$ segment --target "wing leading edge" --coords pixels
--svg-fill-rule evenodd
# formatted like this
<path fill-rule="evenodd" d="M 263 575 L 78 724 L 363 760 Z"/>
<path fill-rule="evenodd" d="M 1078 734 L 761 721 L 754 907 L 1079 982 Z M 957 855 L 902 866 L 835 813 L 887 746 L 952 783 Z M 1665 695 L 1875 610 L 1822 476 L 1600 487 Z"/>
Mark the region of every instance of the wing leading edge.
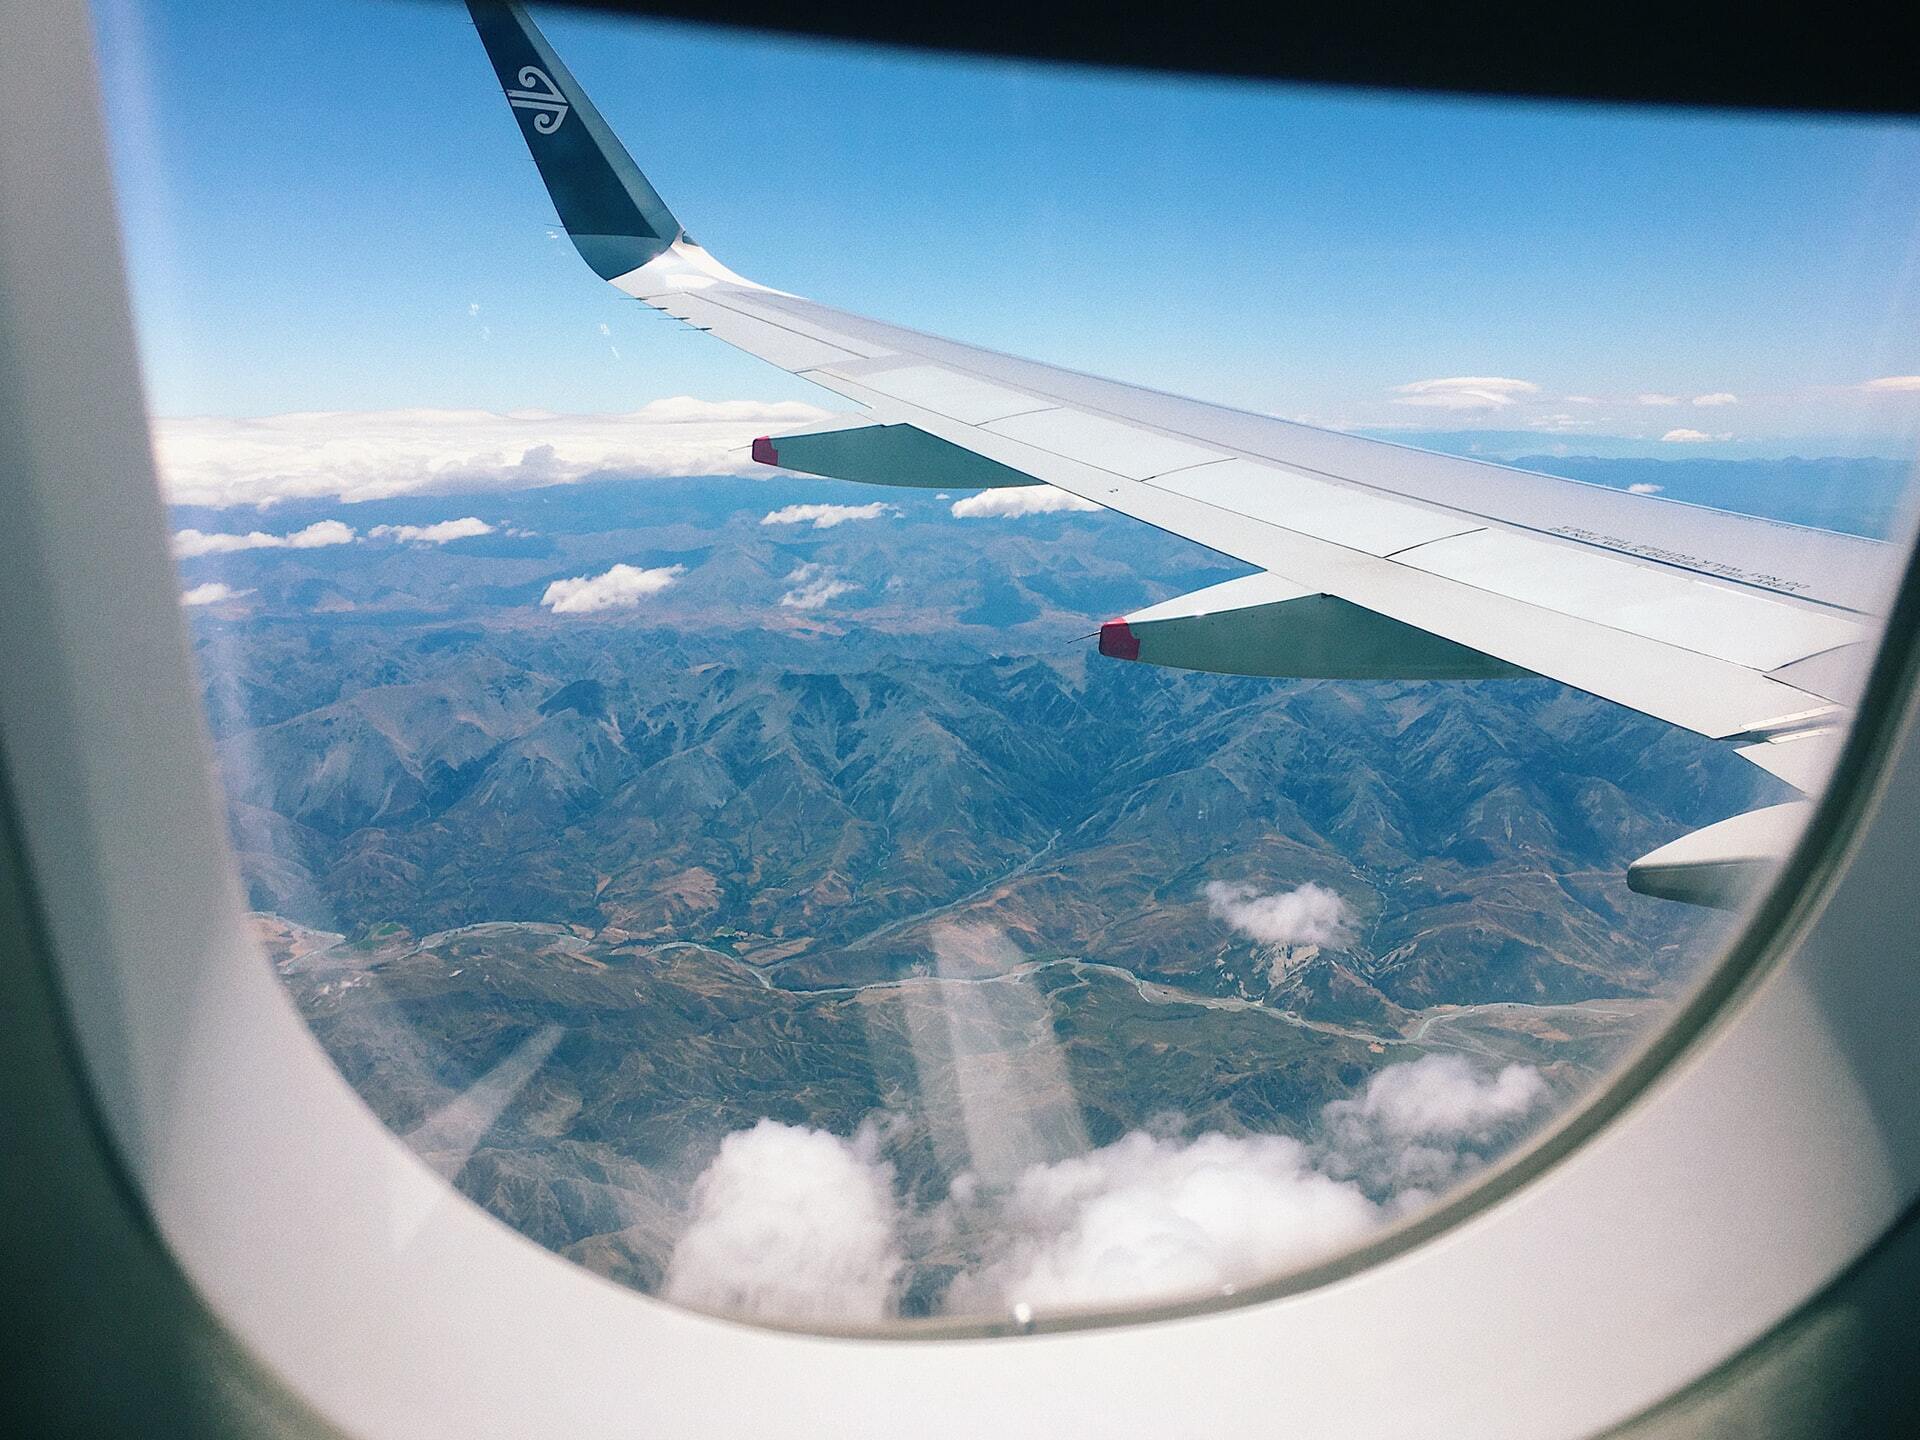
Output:
<path fill-rule="evenodd" d="M 755 459 L 812 473 L 873 482 L 967 488 L 1044 483 L 1244 561 L 1266 574 L 1152 607 L 1104 627 L 1101 651 L 1121 658 L 1250 674 L 1436 677 L 1539 674 L 1713 738 L 1805 793 L 1822 783 L 1860 683 L 1892 578 L 1889 548 L 1869 540 L 1648 497 L 1285 422 L 1047 366 L 859 317 L 757 284 L 728 270 L 688 236 L 515 0 L 469 0 L 469 10 L 560 218 L 588 266 L 627 295 L 862 405 L 872 422 L 757 442 Z M 1628 870 L 1635 889 L 1699 903 L 1728 904 L 1785 853 L 1793 817 L 1771 814 L 1768 825 L 1712 826 L 1644 858 Z"/>

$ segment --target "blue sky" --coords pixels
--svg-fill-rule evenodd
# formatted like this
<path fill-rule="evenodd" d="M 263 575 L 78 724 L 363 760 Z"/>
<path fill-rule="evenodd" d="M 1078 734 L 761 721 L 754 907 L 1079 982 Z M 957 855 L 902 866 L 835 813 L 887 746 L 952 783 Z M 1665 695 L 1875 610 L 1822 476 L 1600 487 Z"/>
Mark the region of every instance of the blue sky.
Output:
<path fill-rule="evenodd" d="M 1861 385 L 1920 373 L 1920 130 L 1883 123 L 1755 119 L 1396 97 L 1104 74 L 758 38 L 535 9 L 550 37 L 689 229 L 734 269 L 784 289 L 941 334 L 1234 405 L 1340 426 L 1534 432 L 1579 450 L 1581 436 L 1629 436 L 1657 454 L 1675 430 L 1710 436 L 1687 453 L 1898 453 L 1912 442 L 1920 393 Z M 262 416 L 297 411 L 483 410 L 624 413 L 671 395 L 723 401 L 843 403 L 619 297 L 549 234 L 551 211 L 460 7 L 378 0 L 322 7 L 279 0 L 97 0 L 102 58 L 153 406 L 161 416 Z M 1467 376 L 1532 385 L 1427 387 Z"/>

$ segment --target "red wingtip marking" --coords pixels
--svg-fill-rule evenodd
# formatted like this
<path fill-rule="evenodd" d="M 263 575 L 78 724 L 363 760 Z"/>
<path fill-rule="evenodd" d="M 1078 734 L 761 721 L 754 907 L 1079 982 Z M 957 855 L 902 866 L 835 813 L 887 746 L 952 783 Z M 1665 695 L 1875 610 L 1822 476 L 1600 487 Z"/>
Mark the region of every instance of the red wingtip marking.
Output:
<path fill-rule="evenodd" d="M 776 467 L 779 463 L 778 453 L 770 438 L 764 436 L 755 438 L 752 443 L 751 451 L 753 462 Z"/>
<path fill-rule="evenodd" d="M 1132 632 L 1124 617 L 1105 622 L 1100 629 L 1098 647 L 1100 655 L 1133 661 L 1140 659 L 1140 639 Z"/>

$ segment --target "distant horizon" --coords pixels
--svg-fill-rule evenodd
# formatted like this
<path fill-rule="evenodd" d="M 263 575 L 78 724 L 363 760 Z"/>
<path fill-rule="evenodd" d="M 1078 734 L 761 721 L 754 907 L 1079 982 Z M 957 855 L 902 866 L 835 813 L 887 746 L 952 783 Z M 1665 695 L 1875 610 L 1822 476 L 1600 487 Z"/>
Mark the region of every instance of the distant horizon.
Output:
<path fill-rule="evenodd" d="M 1449 427 L 1403 422 L 1337 425 L 1269 412 L 1254 412 L 1330 430 L 1453 454 L 1499 456 L 1524 453 L 1658 460 L 1724 459 L 1880 459 L 1920 464 L 1920 453 L 1897 437 L 1835 433 L 1772 437 L 1701 434 L 1672 440 L 1665 433 L 1516 429 L 1468 422 Z M 805 402 L 776 402 L 745 398 L 714 401 L 672 392 L 640 401 L 626 412 L 549 410 L 533 405 L 502 410 L 460 410 L 430 406 L 397 406 L 387 411 L 340 412 L 304 409 L 231 414 L 154 412 L 152 418 L 159 424 L 228 422 L 245 425 L 324 415 L 390 416 L 395 415 L 442 416 L 484 415 L 502 419 L 590 420 L 609 423 L 644 415 L 650 406 L 682 401 L 752 414 L 776 414 L 782 407 L 805 408 Z M 835 404 L 819 407 L 820 415 L 856 414 L 840 396 L 826 396 Z M 751 463 L 736 473 L 755 474 Z"/>
<path fill-rule="evenodd" d="M 507 413 L 418 409 L 364 413 L 314 412 L 242 417 L 155 417 L 155 457 L 170 504 L 202 507 L 266 509 L 305 500 L 347 505 L 411 495 L 477 495 L 603 478 L 635 481 L 703 476 L 767 479 L 776 473 L 753 463 L 748 452 L 754 436 L 805 430 L 843 413 L 794 402 L 708 402 L 678 395 L 651 402 L 627 414 L 597 415 L 530 410 Z M 1353 433 L 1427 450 L 1556 472 L 1584 461 L 1686 467 L 1688 461 L 1753 466 L 1756 480 L 1780 483 L 1791 466 L 1830 463 L 1888 465 L 1903 483 L 1915 460 L 1894 448 L 1822 443 L 1826 437 L 1675 442 L 1643 436 L 1593 434 L 1559 435 L 1517 430 L 1356 427 Z M 1733 497 L 1719 497 L 1719 508 L 1746 508 Z M 1812 496 L 1829 505 L 1842 497 Z"/>
<path fill-rule="evenodd" d="M 1155 533 L 1117 514 L 1091 509 L 1046 486 L 972 493 L 858 484 L 769 469 L 757 474 L 632 475 L 609 469 L 554 483 L 462 482 L 350 499 L 334 494 L 308 494 L 257 504 L 170 502 L 177 552 L 186 557 L 240 549 L 285 563 L 358 539 L 411 536 L 468 546 L 457 526 L 474 522 L 505 535 L 537 533 L 542 512 L 576 503 L 604 516 L 611 528 L 653 523 L 682 511 L 690 496 L 764 518 L 761 528 L 785 522 L 779 533 L 851 535 L 911 519 L 978 532 L 1036 526 L 1043 535 L 1059 534 L 1061 524 L 1118 528 L 1144 547 Z M 1571 481 L 1823 529 L 1887 539 L 1903 535 L 1913 525 L 1915 502 L 1907 462 L 1870 457 L 1764 460 L 1533 455 L 1520 457 L 1534 471 Z"/>

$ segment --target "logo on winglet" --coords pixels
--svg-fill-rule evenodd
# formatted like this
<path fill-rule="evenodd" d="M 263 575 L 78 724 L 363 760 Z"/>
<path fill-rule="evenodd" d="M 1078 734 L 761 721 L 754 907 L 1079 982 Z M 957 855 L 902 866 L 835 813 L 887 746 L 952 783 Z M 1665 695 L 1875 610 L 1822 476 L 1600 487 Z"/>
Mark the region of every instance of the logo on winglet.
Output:
<path fill-rule="evenodd" d="M 518 72 L 519 89 L 508 89 L 506 93 L 512 108 L 533 112 L 533 128 L 542 135 L 552 135 L 569 115 L 570 106 L 548 74 L 540 68 L 527 65 Z"/>

